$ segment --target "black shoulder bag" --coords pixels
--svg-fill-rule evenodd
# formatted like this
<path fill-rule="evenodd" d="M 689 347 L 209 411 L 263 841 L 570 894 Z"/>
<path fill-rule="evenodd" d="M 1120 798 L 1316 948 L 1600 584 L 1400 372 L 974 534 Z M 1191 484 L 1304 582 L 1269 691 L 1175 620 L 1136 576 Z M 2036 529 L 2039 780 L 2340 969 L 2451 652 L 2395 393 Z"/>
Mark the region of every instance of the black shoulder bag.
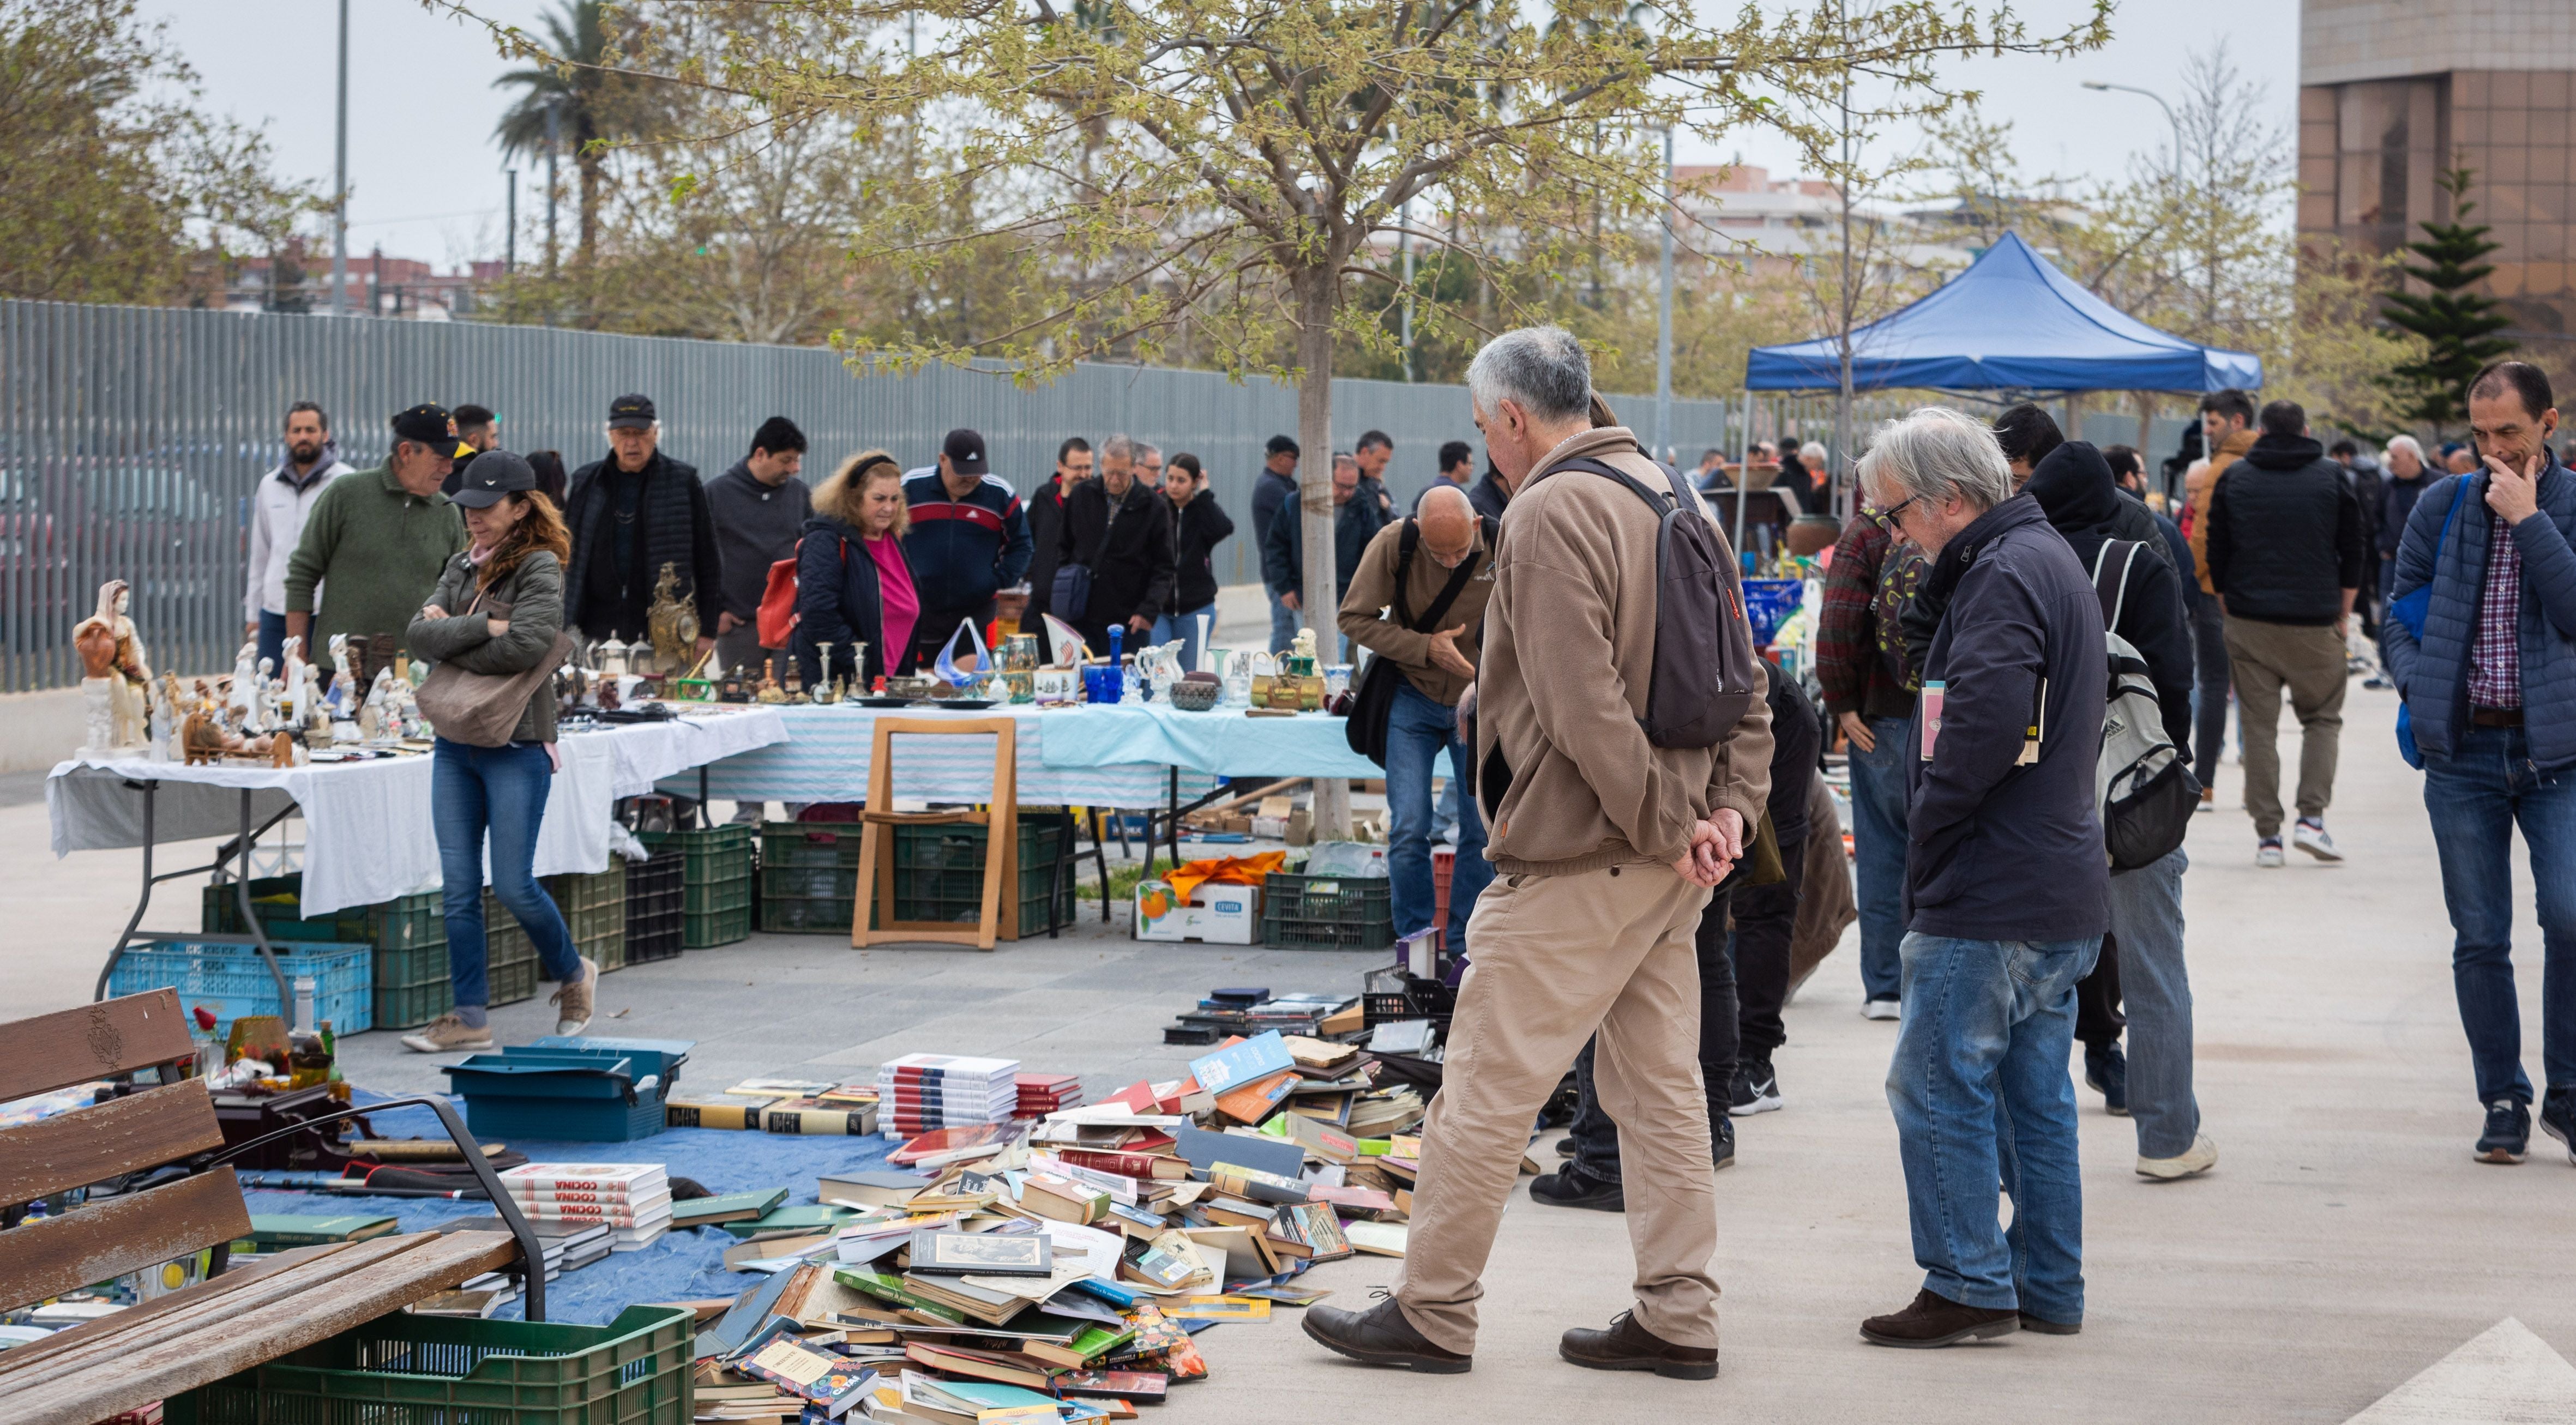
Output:
<path fill-rule="evenodd" d="M 1403 674 L 1389 658 L 1373 653 L 1354 693 L 1346 724 L 1346 738 L 1352 750 L 1384 768 L 1389 716 Z M 1433 633 L 1473 576 L 1479 561 L 1473 552 L 1451 574 L 1441 591 L 1417 622 L 1405 600 L 1410 571 L 1420 541 L 1418 520 L 1407 516 L 1399 540 L 1393 611 L 1399 625 L 1419 633 Z M 1478 526 L 1485 545 L 1485 558 L 1491 560 L 1498 530 L 1492 520 L 1479 517 Z"/>

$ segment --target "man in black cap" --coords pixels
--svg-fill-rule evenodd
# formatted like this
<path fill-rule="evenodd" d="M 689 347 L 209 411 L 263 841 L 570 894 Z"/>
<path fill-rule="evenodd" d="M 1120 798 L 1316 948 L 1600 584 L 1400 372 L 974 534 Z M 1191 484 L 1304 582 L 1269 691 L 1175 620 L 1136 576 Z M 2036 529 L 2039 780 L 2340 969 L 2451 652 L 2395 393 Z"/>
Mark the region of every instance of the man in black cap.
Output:
<path fill-rule="evenodd" d="M 975 430 L 960 428 L 947 432 L 935 469 L 914 473 L 904 483 L 910 522 L 903 543 L 922 608 L 914 632 L 920 666 L 927 669 L 962 621 L 972 620 L 979 631 L 993 615 L 996 590 L 1019 584 L 1027 574 L 1035 550 L 1027 514 L 1013 487 L 990 471 L 986 442 Z"/>
<path fill-rule="evenodd" d="M 1269 549 L 1271 523 L 1285 510 L 1290 518 L 1297 518 L 1297 468 L 1301 453 L 1298 442 L 1283 433 L 1267 441 L 1264 470 L 1256 479 L 1252 502 L 1257 549 Z M 1292 587 L 1271 584 L 1267 589 L 1271 616 L 1270 652 L 1285 652 L 1293 643 L 1300 621 Z"/>
<path fill-rule="evenodd" d="M 566 518 L 573 554 L 566 582 L 566 622 L 586 638 L 634 641 L 647 635 L 647 616 L 661 568 L 671 565 L 677 575 L 677 597 L 694 604 L 698 623 L 697 652 L 712 650 L 721 608 L 722 566 L 707 498 L 694 467 L 668 458 L 658 450 L 659 425 L 653 401 L 642 395 L 625 395 L 612 402 L 607 424 L 612 456 L 583 466 L 571 477 Z"/>
<path fill-rule="evenodd" d="M 468 452 L 447 409 L 426 403 L 392 417 L 393 446 L 384 465 L 333 480 L 314 501 L 284 579 L 287 636 L 305 638 L 305 657 L 318 663 L 327 656 L 333 635 L 349 635 L 354 642 L 389 633 L 399 650 L 414 613 L 435 586 L 447 560 L 467 544 L 462 518 L 439 488 L 456 458 Z"/>
<path fill-rule="evenodd" d="M 457 405 L 452 411 L 461 443 L 467 452 L 460 454 L 442 485 L 442 492 L 453 498 L 463 486 L 467 469 L 475 455 L 498 448 L 501 442 L 499 417 L 488 408 L 474 403 Z"/>

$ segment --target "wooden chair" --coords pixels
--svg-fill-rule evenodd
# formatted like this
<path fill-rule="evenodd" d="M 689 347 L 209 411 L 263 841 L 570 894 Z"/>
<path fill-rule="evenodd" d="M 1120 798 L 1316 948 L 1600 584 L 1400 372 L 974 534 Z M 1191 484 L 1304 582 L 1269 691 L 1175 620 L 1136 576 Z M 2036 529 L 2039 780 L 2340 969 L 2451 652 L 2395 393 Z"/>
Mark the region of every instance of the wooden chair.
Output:
<path fill-rule="evenodd" d="M 1004 896 L 1004 887 L 1017 884 L 1016 720 L 1011 717 L 931 720 L 880 717 L 873 726 L 869 784 L 860 857 L 862 892 L 854 904 L 852 943 L 854 947 L 923 942 L 965 944 L 992 951 L 1006 924 L 1013 939 L 1018 936 L 1018 895 Z M 904 825 L 979 825 L 987 830 L 979 920 L 972 931 L 948 922 L 901 922 L 896 919 L 893 835 L 886 828 Z M 957 809 L 904 813 L 892 812 L 892 739 L 896 736 L 992 736 L 996 745 L 991 798 L 987 810 Z"/>
<path fill-rule="evenodd" d="M 178 995 L 164 989 L 0 1026 L 0 1102 L 153 1069 L 159 1084 L 107 1102 L 0 1131 L 0 1283 L 0 1310 L 24 1305 L 211 1249 L 209 1280 L 0 1354 L 0 1419 L 15 1425 L 88 1425 L 273 1360 L 496 1269 L 520 1272 L 532 1321 L 543 1318 L 542 1249 L 463 1125 L 443 1100 L 394 1100 L 365 1111 L 415 1102 L 433 1106 L 513 1232 L 397 1235 L 286 1252 L 229 1272 L 228 1245 L 252 1230 L 236 1172 L 222 1160 L 279 1136 L 265 1135 L 228 1150 L 203 1081 L 176 1078 L 176 1065 L 194 1052 Z M 52 1217 L 30 1218 L 23 1206 L 67 1189 L 115 1184 L 164 1165 L 180 1165 L 186 1176 L 101 1198 Z"/>

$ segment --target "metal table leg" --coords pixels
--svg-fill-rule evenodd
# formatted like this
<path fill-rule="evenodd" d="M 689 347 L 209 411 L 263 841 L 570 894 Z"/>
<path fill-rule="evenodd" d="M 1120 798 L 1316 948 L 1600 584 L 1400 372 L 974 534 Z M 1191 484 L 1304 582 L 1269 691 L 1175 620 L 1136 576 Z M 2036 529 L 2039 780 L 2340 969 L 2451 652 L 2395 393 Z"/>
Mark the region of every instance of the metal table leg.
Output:
<path fill-rule="evenodd" d="M 250 852 L 257 837 L 295 812 L 293 803 L 254 829 L 251 823 L 254 791 L 240 790 L 238 838 L 228 847 L 219 847 L 214 862 L 164 873 L 155 872 L 158 779 L 124 783 L 144 796 L 144 825 L 142 879 L 138 901 L 126 927 L 112 947 L 94 986 L 93 1001 L 106 999 L 113 972 L 126 947 L 138 940 L 167 937 L 201 943 L 254 945 L 263 957 L 278 991 L 281 1016 L 293 1015 L 293 993 L 256 914 L 249 890 Z M 162 882 L 211 872 L 234 875 L 238 910 L 243 917 L 247 933 L 233 934 L 200 931 L 152 932 L 139 929 L 151 903 L 154 886 Z"/>

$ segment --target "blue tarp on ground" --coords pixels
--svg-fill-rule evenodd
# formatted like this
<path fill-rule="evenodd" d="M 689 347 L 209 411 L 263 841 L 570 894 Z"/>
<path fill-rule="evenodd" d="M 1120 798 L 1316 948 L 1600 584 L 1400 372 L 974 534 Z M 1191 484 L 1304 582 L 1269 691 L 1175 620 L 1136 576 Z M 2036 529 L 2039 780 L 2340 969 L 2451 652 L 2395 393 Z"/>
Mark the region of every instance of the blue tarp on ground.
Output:
<path fill-rule="evenodd" d="M 821 1175 L 888 1168 L 887 1155 L 899 1145 L 881 1137 L 819 1137 L 673 1128 L 648 1138 L 622 1143 L 550 1143 L 508 1139 L 507 1146 L 539 1162 L 662 1163 L 673 1177 L 690 1177 L 717 1193 L 788 1187 L 788 1205 L 815 1204 Z M 724 1270 L 722 1253 L 739 1240 L 717 1227 L 668 1232 L 648 1246 L 563 1274 L 547 1286 L 549 1321 L 603 1326 L 631 1304 L 734 1296 L 759 1278 Z M 487 1201 L 363 1196 L 255 1189 L 245 1192 L 251 1213 L 395 1215 L 404 1231 L 428 1230 L 453 1219 L 489 1215 L 495 1210 Z M 385 1137 L 445 1138 L 434 1116 L 426 1108 L 407 1108 L 369 1115 L 376 1131 Z M 523 1319 L 523 1304 L 515 1301 L 495 1314 L 503 1319 Z M 359 1104 L 379 1096 L 360 1091 Z"/>
<path fill-rule="evenodd" d="M 1926 298 L 1852 333 L 1855 389 L 2009 390 L 2035 393 L 2093 390 L 2206 391 L 2260 388 L 2263 371 L 2258 357 L 2198 345 L 2149 327 L 2090 293 L 2009 232 L 1965 270 Z M 1828 337 L 1750 351 L 1746 386 L 1752 390 L 1836 390 L 1840 384 L 1840 343 Z"/>

